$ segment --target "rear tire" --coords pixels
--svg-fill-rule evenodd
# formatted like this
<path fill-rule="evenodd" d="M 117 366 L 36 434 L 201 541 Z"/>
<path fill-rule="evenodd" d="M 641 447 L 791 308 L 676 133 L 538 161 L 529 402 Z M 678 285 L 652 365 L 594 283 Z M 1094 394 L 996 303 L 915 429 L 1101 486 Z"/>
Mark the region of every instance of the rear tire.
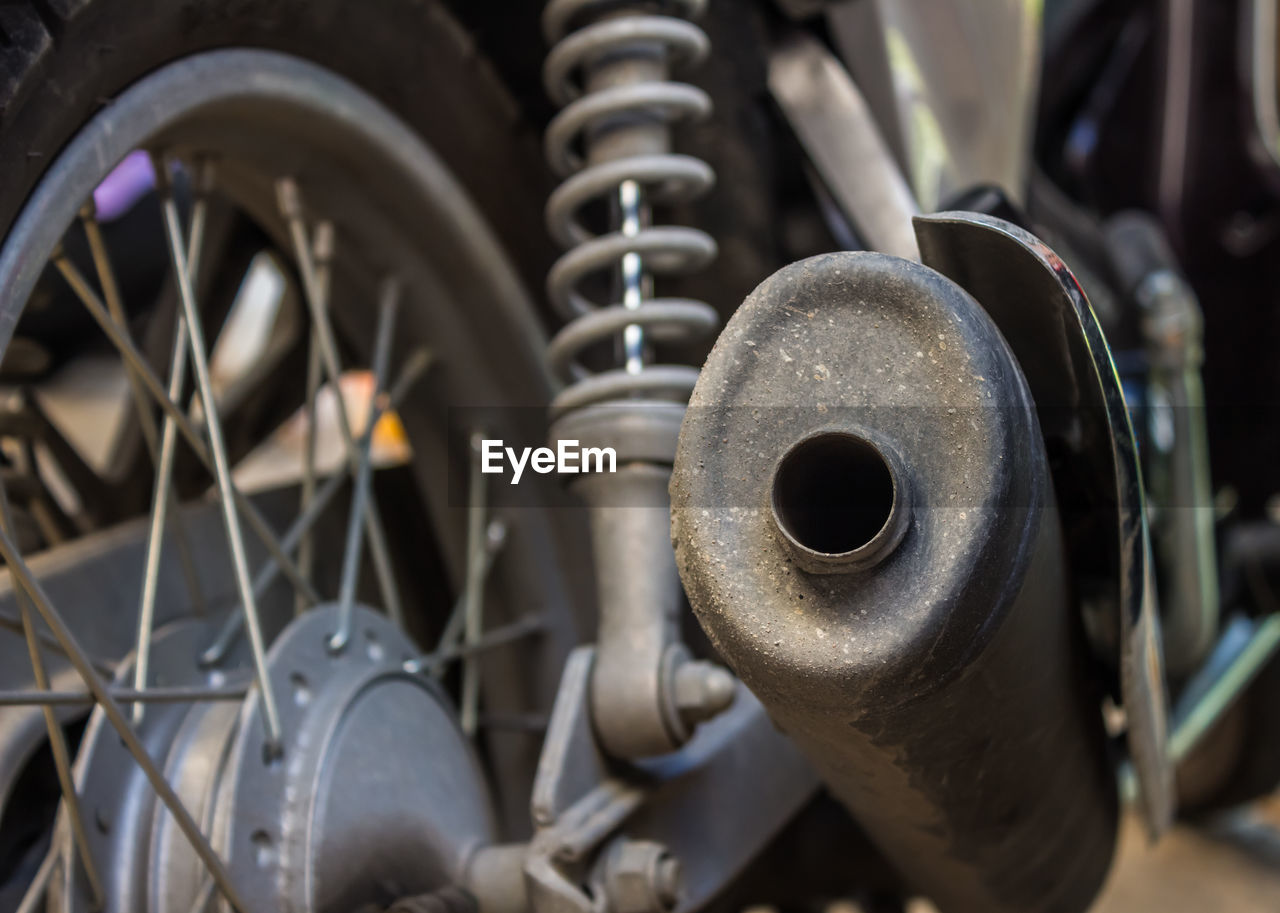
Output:
<path fill-rule="evenodd" d="M 227 47 L 253 47 L 280 51 L 318 63 L 374 95 L 418 133 L 466 187 L 507 250 L 528 288 L 539 288 L 552 255 L 540 214 L 550 186 L 534 131 L 469 38 L 440 0 L 193 0 L 30 0 L 0 5 L 0 185 L 0 236 L 5 235 L 32 188 L 78 128 L 127 86 L 166 63 L 205 50 Z"/>
<path fill-rule="evenodd" d="M 218 48 L 256 48 L 280 52 L 318 64 L 372 95 L 418 135 L 470 196 L 527 288 L 538 288 L 551 257 L 541 215 L 548 184 L 536 135 L 440 0 L 371 0 L 358 4 L 329 0 L 56 0 L 0 5 L 0 174 L 0 244 L 14 241 L 14 225 L 32 193 L 79 130 L 119 94 L 163 66 Z M 519 697 L 508 716 L 545 711 L 554 692 L 562 656 L 578 635 L 572 618 L 585 590 L 577 514 L 556 516 L 528 511 L 516 521 L 490 589 L 505 616 L 541 610 L 556 620 L 538 649 L 530 649 L 491 676 L 505 679 L 499 688 Z M 494 371 L 491 404 L 541 406 L 549 393 L 542 367 L 541 339 L 532 320 L 485 325 L 483 369 Z M 501 818 L 513 838 L 528 830 L 527 785 L 509 775 L 530 777 L 540 741 L 536 733 L 507 731 L 487 737 L 484 749 L 498 773 Z M 7 337 L 24 303 L 7 288 L 0 296 L 0 326 Z M 556 583 L 532 589 L 521 575 L 531 569 Z M 447 503 L 462 528 L 465 501 Z M 456 320 L 481 322 L 479 309 Z M 450 404 L 467 400 L 452 394 Z"/>

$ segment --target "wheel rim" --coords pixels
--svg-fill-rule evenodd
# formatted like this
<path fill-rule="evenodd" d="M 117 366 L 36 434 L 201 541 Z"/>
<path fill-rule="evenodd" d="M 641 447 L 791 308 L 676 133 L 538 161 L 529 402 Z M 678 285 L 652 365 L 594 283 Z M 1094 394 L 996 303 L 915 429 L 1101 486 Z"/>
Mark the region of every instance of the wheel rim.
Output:
<path fill-rule="evenodd" d="M 427 339 L 451 356 L 451 365 L 433 365 L 430 394 L 404 395 L 403 411 L 427 415 L 452 402 L 545 402 L 550 385 L 537 354 L 542 340 L 524 294 L 488 230 L 444 167 L 389 112 L 344 80 L 300 60 L 261 51 L 218 51 L 174 63 L 139 82 L 85 127 L 37 186 L 0 252 L 0 350 L 8 346 L 24 306 L 67 227 L 110 169 L 134 149 L 147 148 L 195 165 L 197 176 L 216 161 L 218 187 L 285 250 L 293 248 L 313 326 L 323 368 L 332 378 L 336 351 L 323 317 L 327 314 L 312 247 L 320 223 L 312 214 L 342 213 L 340 236 L 354 240 L 353 257 L 336 261 L 328 279 L 333 323 L 356 348 L 371 351 L 384 405 L 397 372 L 390 365 L 421 367 L 422 354 L 388 341 L 396 289 L 403 299 L 430 302 L 426 307 L 397 307 L 411 327 L 406 338 Z M 443 563 L 457 585 L 481 583 L 490 562 L 475 560 L 486 548 L 483 507 L 452 511 L 448 477 L 449 433 L 447 422 L 423 422 L 408 428 L 417 482 L 429 507 Z M 533 511 L 522 512 L 503 558 L 533 603 L 564 601 L 566 583 L 554 574 L 553 544 L 562 533 Z M 255 527 L 253 506 L 233 492 L 230 468 L 218 455 L 217 431 L 206 422 L 204 444 L 213 473 L 237 514 L 224 516 L 230 530 Z M 163 168 L 159 176 L 173 263 L 180 265 L 196 230 L 181 218 Z M 20 587 L 30 587 L 34 613 L 58 612 L 15 551 L 10 526 L 2 539 Z M 378 309 L 384 344 L 374 344 L 371 320 L 360 320 L 360 290 L 395 269 Z M 367 442 L 353 436 L 347 446 L 356 504 L 370 474 Z M 67 850 L 82 845 L 84 811 L 76 800 L 63 802 Z M 345 562 L 337 618 L 352 617 L 359 560 Z M 224 896 L 238 894 L 201 833 L 193 835 Z M 169 377 L 137 359 L 132 366 L 136 384 L 152 395 Z M 378 524 L 348 523 L 345 555 L 359 555 Z M 264 638 L 254 635 L 254 677 L 268 683 Z M 478 671 L 470 661 L 463 680 L 473 719 Z M 111 702 L 99 693 L 98 728 L 114 725 Z M 182 430 L 181 403 L 155 415 Z M 564 618 L 550 625 L 560 645 L 573 637 Z M 286 532 L 273 548 L 277 558 L 294 553 Z M 279 699 L 255 684 L 255 701 L 264 707 Z M 478 650 L 484 637 L 468 623 L 465 638 Z M 253 593 L 253 582 L 239 571 L 238 595 Z M 197 307 L 195 290 L 180 289 L 184 307 Z M 459 514 L 470 514 L 470 534 L 458 536 Z M 232 564 L 248 569 L 249 559 L 235 560 L 240 547 L 231 541 Z M 148 639 L 140 639 L 139 666 L 147 666 Z M 73 884 L 64 901 L 72 906 L 83 892 Z M 548 630 L 525 619 L 520 634 Z M 92 308 L 93 287 L 86 282 L 81 301 Z M 164 467 L 162 431 L 153 443 Z M 58 264 L 74 286 L 75 270 Z M 198 364 L 201 345 L 187 349 Z M 97 286 L 107 298 L 102 273 Z"/>

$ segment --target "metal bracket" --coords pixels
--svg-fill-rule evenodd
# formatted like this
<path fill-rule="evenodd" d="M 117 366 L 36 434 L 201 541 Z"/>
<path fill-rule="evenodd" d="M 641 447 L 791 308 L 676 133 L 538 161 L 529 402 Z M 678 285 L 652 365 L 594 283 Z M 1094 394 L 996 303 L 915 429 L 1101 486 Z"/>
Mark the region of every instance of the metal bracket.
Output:
<path fill-rule="evenodd" d="M 567 661 L 536 776 L 530 805 L 537 832 L 522 855 L 527 907 L 537 913 L 604 913 L 612 908 L 605 891 L 598 889 L 608 849 L 619 840 L 650 841 L 663 845 L 683 867 L 683 883 L 670 908 L 673 913 L 688 913 L 702 907 L 752 860 L 818 789 L 818 778 L 788 738 L 776 730 L 762 707 L 741 684 L 732 707 L 700 728 L 682 750 L 657 760 L 621 765 L 610 761 L 597 746 L 588 704 L 595 649 L 587 645 L 573 650 Z M 486 904 L 483 888 L 477 891 L 483 913 L 498 905 Z"/>

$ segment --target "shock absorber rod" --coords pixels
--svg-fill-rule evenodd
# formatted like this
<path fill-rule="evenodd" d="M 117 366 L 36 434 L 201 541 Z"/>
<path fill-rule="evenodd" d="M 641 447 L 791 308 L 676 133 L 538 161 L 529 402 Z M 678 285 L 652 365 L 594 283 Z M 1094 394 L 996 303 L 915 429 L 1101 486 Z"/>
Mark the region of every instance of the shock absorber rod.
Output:
<path fill-rule="evenodd" d="M 646 294 L 645 286 L 648 280 L 640 253 L 632 251 L 624 255 L 621 264 L 621 276 L 624 306 L 630 310 L 637 310 L 643 305 Z M 621 219 L 620 231 L 625 238 L 638 236 L 644 221 L 643 193 L 637 181 L 628 180 L 619 185 L 618 202 Z M 640 374 L 644 367 L 644 335 L 642 327 L 637 324 L 631 324 L 624 328 L 623 345 L 626 371 L 631 374 Z"/>

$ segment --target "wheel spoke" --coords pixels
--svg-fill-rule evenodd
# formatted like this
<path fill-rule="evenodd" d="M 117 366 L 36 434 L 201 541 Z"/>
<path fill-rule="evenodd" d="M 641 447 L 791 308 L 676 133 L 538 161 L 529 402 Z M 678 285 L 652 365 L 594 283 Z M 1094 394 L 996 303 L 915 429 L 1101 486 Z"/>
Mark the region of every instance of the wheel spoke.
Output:
<path fill-rule="evenodd" d="M 341 488 L 346 477 L 338 473 L 328 479 L 286 533 L 281 544 L 285 552 L 291 552 L 310 531 Z M 433 357 L 429 350 L 420 347 L 407 360 L 386 398 L 385 404 L 380 401 L 370 420 L 375 424 L 385 412 L 395 411 L 432 363 Z M 242 615 L 232 614 L 210 647 L 203 652 L 201 658 L 202 665 L 216 665 L 222 662 L 242 627 Z M 254 593 L 260 597 L 277 578 L 281 566 L 272 558 L 268 558 L 254 579 Z"/>
<path fill-rule="evenodd" d="M 172 417 L 165 415 L 163 422 L 158 456 L 154 460 L 156 471 L 153 488 L 151 521 L 148 535 L 142 592 L 138 617 L 138 633 L 134 677 L 135 689 L 144 689 L 147 683 L 156 599 L 165 528 L 169 527 L 181 535 L 177 543 L 186 566 L 190 561 L 180 514 L 175 508 L 171 523 L 169 513 L 175 499 L 172 482 L 177 440 L 177 429 Z M 197 274 L 205 224 L 208 192 L 211 188 L 212 168 L 211 163 L 202 163 L 197 176 L 197 192 L 191 216 L 188 252 L 189 281 L 194 282 Z M 187 353 L 186 322 L 180 317 L 175 322 L 168 392 L 168 398 L 175 403 L 181 398 L 186 379 Z M 132 709 L 134 725 L 141 724 L 146 704 L 136 702 Z M 130 377 L 138 395 L 142 395 L 141 381 L 131 372 Z M 139 411 L 151 414 L 141 405 Z M 118 317 L 117 322 L 124 326 L 122 319 Z"/>
<path fill-rule="evenodd" d="M 199 889 L 189 909 L 189 913 L 205 913 L 212 896 L 215 885 L 211 878 L 205 877 L 202 881 Z"/>
<path fill-rule="evenodd" d="M 492 629 L 470 644 L 456 644 L 447 648 L 442 648 L 404 663 L 406 671 L 415 673 L 425 671 L 436 676 L 440 675 L 448 663 L 457 659 L 466 658 L 538 633 L 546 628 L 546 619 L 540 614 L 534 614 Z"/>
<path fill-rule="evenodd" d="M 337 347 L 327 309 L 323 307 L 315 267 L 307 239 L 299 191 L 295 182 L 288 178 L 277 181 L 277 195 L 280 211 L 286 220 L 303 284 L 303 295 L 310 310 L 325 372 L 335 392 L 338 422 L 353 482 L 359 474 L 359 453 L 340 386 L 341 370 Z M 384 530 L 375 499 L 366 501 L 365 520 L 371 555 L 387 614 L 398 624 L 403 626 L 403 612 L 395 582 Z"/>
<path fill-rule="evenodd" d="M 53 844 L 46 853 L 37 871 L 27 889 L 15 913 L 42 913 L 46 908 L 45 903 L 48 887 L 60 855 L 57 837 L 55 833 Z"/>
<path fill-rule="evenodd" d="M 168 397 L 164 387 L 132 340 L 117 327 L 96 295 L 73 264 L 68 261 L 64 276 L 83 305 L 124 359 L 134 367 L 148 392 L 168 417 L 172 418 L 179 432 L 197 458 L 211 475 L 216 474 L 212 457 L 201 435 L 190 418 Z M 299 572 L 295 564 L 286 554 L 272 529 L 255 505 L 233 484 L 231 488 L 236 505 L 273 559 L 281 563 L 283 571 L 297 591 L 313 605 L 320 601 L 313 587 Z"/>
<path fill-rule="evenodd" d="M 96 209 L 91 197 L 81 209 L 80 218 L 103 297 L 109 314 L 122 327 L 128 327 L 128 321 L 110 259 L 96 216 Z M 143 390 L 133 371 L 126 366 L 126 372 L 140 427 L 152 459 L 156 459 L 157 432 L 153 416 Z"/>
<path fill-rule="evenodd" d="M 59 426 L 52 421 L 29 386 L 20 386 L 10 400 L 7 411 L 3 418 L 4 431 L 21 439 L 30 473 L 40 478 L 35 453 L 35 443 L 43 445 L 57 471 L 67 480 L 80 504 L 70 519 L 78 532 L 86 533 L 115 517 L 118 507 L 115 493 L 88 463 Z M 47 492 L 47 483 L 42 480 L 40 488 Z"/>
<path fill-rule="evenodd" d="M 108 312 L 124 332 L 128 333 L 128 320 L 111 260 L 96 217 L 96 208 L 92 195 L 81 209 L 80 218 Z M 159 467 L 158 434 L 150 403 L 136 373 L 126 365 L 126 374 L 139 424 L 153 467 Z M 179 552 L 181 566 L 193 606 L 201 614 L 205 613 L 202 593 L 181 514 L 174 510 L 169 526 Z M 198 249 L 203 233 L 205 203 L 204 198 L 207 191 L 206 180 L 203 175 L 197 179 L 197 194 L 191 221 L 192 246 Z"/>
<path fill-rule="evenodd" d="M 36 636 L 41 645 L 65 657 L 65 651 L 60 642 L 42 630 L 37 630 Z M 23 633 L 24 629 L 22 618 L 14 618 L 8 614 L 0 613 L 0 627 L 19 633 Z M 115 664 L 99 658 L 91 657 L 90 661 L 101 674 L 110 677 L 115 675 Z"/>
<path fill-rule="evenodd" d="M 128 750 L 140 767 L 155 791 L 206 866 L 230 904 L 240 913 L 248 913 L 220 860 L 182 802 L 148 754 L 118 704 L 112 699 L 108 686 L 98 674 L 81 647 L 22 558 L 9 532 L 8 504 L 0 504 L 0 555 L 9 566 L 10 572 L 53 634 L 61 643 L 66 654 Z"/>
<path fill-rule="evenodd" d="M 242 700 L 248 693 L 248 688 L 241 686 L 213 688 L 171 687 L 153 687 L 145 689 L 131 689 L 111 688 L 108 693 L 119 704 L 220 702 Z M 0 691 L 0 706 L 20 706 L 29 705 L 54 706 L 92 704 L 97 701 L 91 693 L 80 691 L 61 691 L 25 690 L 21 691 Z"/>
<path fill-rule="evenodd" d="M 176 450 L 176 425 L 167 415 L 164 420 L 162 439 L 153 488 L 151 521 L 148 535 L 142 592 L 138 617 L 137 653 L 134 673 L 135 687 L 144 688 L 147 682 L 155 606 L 166 519 L 171 498 L 174 461 Z M 170 398 L 176 401 L 181 395 L 185 374 L 187 341 L 184 321 L 180 318 L 176 323 L 169 391 Z M 133 707 L 133 720 L 136 725 L 142 722 L 143 706 L 139 704 Z"/>
<path fill-rule="evenodd" d="M 485 580 L 505 542 L 507 531 L 502 519 L 493 519 L 488 525 L 482 551 L 478 554 L 467 553 L 466 560 L 467 571 L 463 591 L 456 600 L 440 636 L 434 655 L 442 655 L 454 651 L 462 640 L 467 607 L 469 600 L 467 587 L 472 579 Z M 481 566 L 473 573 L 471 569 L 477 560 Z M 441 665 L 435 673 L 438 677 L 444 673 Z"/>
<path fill-rule="evenodd" d="M 51 707 L 46 704 L 42 709 L 57 776 L 73 835 L 96 905 L 100 907 L 105 897 L 101 881 L 89 842 L 80 804 L 72 776 L 70 756 L 64 732 Z M 36 688 L 45 693 L 52 689 L 40 649 L 28 596 L 20 586 L 15 592 Z M 0 484 L 0 534 L 11 540 L 13 536 L 10 505 L 4 487 Z M 16 561 L 6 553 L 4 557 L 13 575 Z"/>
<path fill-rule="evenodd" d="M 471 437 L 471 467 L 469 485 L 467 539 L 468 566 L 464 594 L 464 644 L 473 650 L 483 634 L 483 610 L 485 582 L 487 575 L 482 558 L 486 548 L 487 532 L 487 485 L 481 470 L 482 434 L 475 431 Z M 461 699 L 460 724 L 466 735 L 473 735 L 476 729 L 479 700 L 479 666 L 475 655 L 471 654 L 464 660 Z"/>
<path fill-rule="evenodd" d="M 337 631 L 330 637 L 329 648 L 336 652 L 345 648 L 350 636 L 362 543 L 362 532 L 367 524 L 363 522 L 369 498 L 372 470 L 371 453 L 378 406 L 385 382 L 400 291 L 398 281 L 388 280 L 382 284 L 372 370 L 373 382 L 367 424 L 358 443 L 359 457 L 348 523 L 340 582 Z"/>
<path fill-rule="evenodd" d="M 261 693 L 267 736 L 274 752 L 281 749 L 281 733 L 278 708 L 266 664 L 266 648 L 261 621 L 251 584 L 236 502 L 231 481 L 231 473 L 207 360 L 207 351 L 186 257 L 178 211 L 164 159 L 157 155 L 152 158 L 160 195 L 170 260 L 176 279 L 188 336 L 190 353 L 198 390 L 203 404 L 204 418 L 214 465 L 214 474 L 231 554 L 236 585 L 248 631 L 258 685 Z"/>
<path fill-rule="evenodd" d="M 304 467 L 300 501 L 301 511 L 305 513 L 315 495 L 316 479 L 316 448 L 318 432 L 316 404 L 322 378 L 322 368 L 315 327 L 308 331 L 308 353 L 306 386 Z M 330 266 L 335 250 L 335 233 L 332 223 L 326 220 L 317 225 L 314 240 L 314 254 L 317 276 L 317 292 L 323 308 L 327 309 L 330 284 Z M 309 529 L 299 544 L 297 561 L 300 571 L 309 578 L 314 555 L 312 538 Z M 295 615 L 306 608 L 301 599 L 295 599 Z"/>
<path fill-rule="evenodd" d="M 298 544 L 302 535 L 312 528 L 340 490 L 344 481 L 344 476 L 336 475 L 329 478 L 300 516 L 296 519 L 281 541 L 282 548 L 287 552 L 292 551 Z M 242 613 L 233 613 L 226 621 L 211 645 L 201 655 L 201 664 L 207 666 L 218 665 L 223 661 L 242 629 L 244 619 Z M 269 559 L 254 577 L 253 592 L 256 598 L 261 598 L 278 577 L 281 567 L 278 562 Z"/>

